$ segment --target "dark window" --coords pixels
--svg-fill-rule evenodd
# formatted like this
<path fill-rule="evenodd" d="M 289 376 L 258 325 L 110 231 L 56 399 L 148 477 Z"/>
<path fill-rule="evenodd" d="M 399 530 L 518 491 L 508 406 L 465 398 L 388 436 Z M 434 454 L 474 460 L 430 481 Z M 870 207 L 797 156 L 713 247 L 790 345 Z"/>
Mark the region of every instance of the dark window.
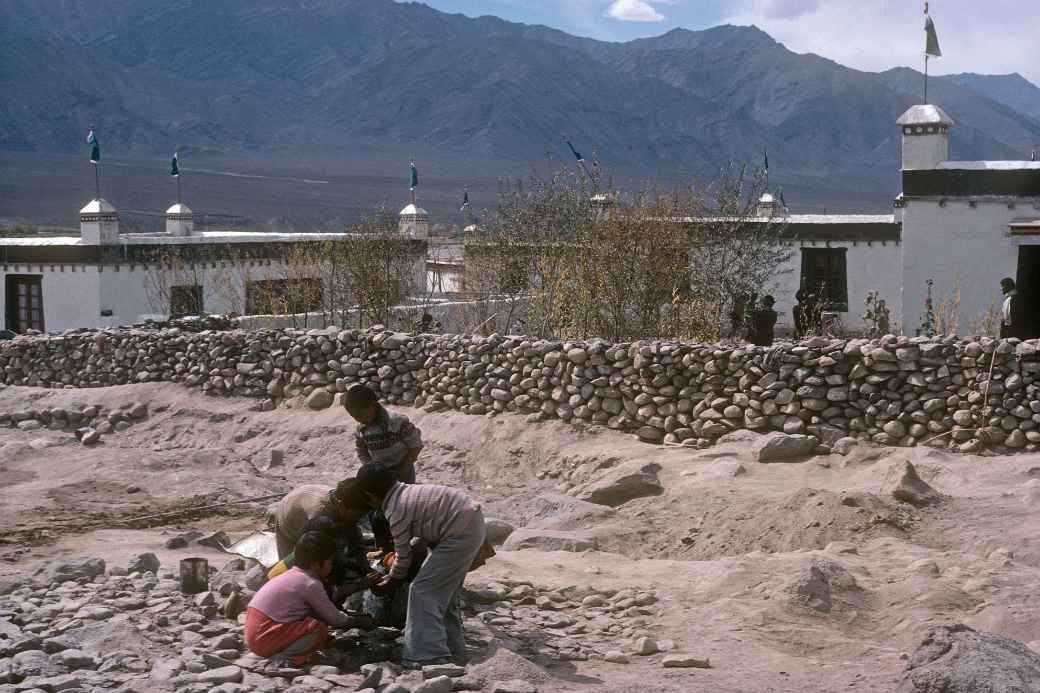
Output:
<path fill-rule="evenodd" d="M 801 285 L 803 292 L 822 301 L 824 310 L 848 312 L 846 248 L 802 248 Z"/>
<path fill-rule="evenodd" d="M 311 278 L 296 278 L 252 281 L 247 283 L 246 315 L 303 313 L 321 310 L 323 305 L 323 284 L 321 279 Z"/>
<path fill-rule="evenodd" d="M 170 305 L 170 318 L 177 318 L 192 315 L 202 315 L 204 309 L 203 302 L 203 294 L 202 287 L 198 285 L 191 286 L 176 286 L 171 288 Z"/>
<path fill-rule="evenodd" d="M 6 280 L 6 328 L 20 334 L 30 329 L 44 332 L 44 322 L 42 292 L 42 276 L 34 275 L 7 275 Z"/>

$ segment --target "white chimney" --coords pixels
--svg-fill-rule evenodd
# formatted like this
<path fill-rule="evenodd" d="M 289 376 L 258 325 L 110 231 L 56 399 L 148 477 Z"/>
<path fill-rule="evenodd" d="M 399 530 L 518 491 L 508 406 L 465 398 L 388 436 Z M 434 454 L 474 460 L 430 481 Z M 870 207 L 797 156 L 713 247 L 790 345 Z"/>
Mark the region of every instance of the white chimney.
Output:
<path fill-rule="evenodd" d="M 81 239 L 84 244 L 95 245 L 113 244 L 118 242 L 119 234 L 119 220 L 117 210 L 109 203 L 103 199 L 94 199 L 80 210 Z"/>
<path fill-rule="evenodd" d="M 166 212 L 166 233 L 171 236 L 192 236 L 194 229 L 194 216 L 192 210 L 182 203 L 177 203 L 170 207 Z"/>
<path fill-rule="evenodd" d="M 931 105 L 914 105 L 896 121 L 902 130 L 902 170 L 924 170 L 936 168 L 939 163 L 948 160 L 949 128 L 954 125 L 954 121 L 937 106 Z"/>

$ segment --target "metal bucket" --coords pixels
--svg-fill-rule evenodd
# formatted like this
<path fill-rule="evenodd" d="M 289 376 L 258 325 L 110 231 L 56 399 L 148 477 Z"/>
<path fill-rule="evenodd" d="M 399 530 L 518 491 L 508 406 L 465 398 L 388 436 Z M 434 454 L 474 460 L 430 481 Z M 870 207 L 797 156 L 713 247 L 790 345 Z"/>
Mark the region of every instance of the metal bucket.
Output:
<path fill-rule="evenodd" d="M 207 558 L 187 558 L 180 561 L 180 581 L 182 593 L 188 595 L 201 593 L 209 590 L 209 568 Z"/>

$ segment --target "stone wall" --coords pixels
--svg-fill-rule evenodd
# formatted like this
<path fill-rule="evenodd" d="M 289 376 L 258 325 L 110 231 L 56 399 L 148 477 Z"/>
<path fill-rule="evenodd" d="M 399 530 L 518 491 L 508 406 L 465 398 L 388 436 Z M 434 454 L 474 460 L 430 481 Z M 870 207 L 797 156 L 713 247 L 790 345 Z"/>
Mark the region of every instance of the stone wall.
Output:
<path fill-rule="evenodd" d="M 705 446 L 731 430 L 744 429 L 814 434 L 825 445 L 847 436 L 893 445 L 950 445 L 968 453 L 983 448 L 1040 450 L 1040 359 L 1037 342 L 933 340 L 887 337 L 877 341 L 812 339 L 771 349 L 673 342 L 614 344 L 599 342 L 555 342 L 498 336 L 414 335 L 337 329 L 306 331 L 280 330 L 189 333 L 175 329 L 89 331 L 0 342 L 0 371 L 5 384 L 51 387 L 90 387 L 152 381 L 180 382 L 211 394 L 256 397 L 270 410 L 285 398 L 300 396 L 314 409 L 325 408 L 353 382 L 368 382 L 390 403 L 437 409 L 453 409 L 476 415 L 507 412 L 593 424 L 633 432 L 646 441 Z"/>

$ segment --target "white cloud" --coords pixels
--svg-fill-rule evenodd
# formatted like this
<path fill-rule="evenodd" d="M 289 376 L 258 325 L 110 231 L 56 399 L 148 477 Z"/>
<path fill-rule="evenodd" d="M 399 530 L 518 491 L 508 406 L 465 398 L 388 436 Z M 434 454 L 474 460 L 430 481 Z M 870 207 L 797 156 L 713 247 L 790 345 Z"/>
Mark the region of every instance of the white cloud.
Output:
<path fill-rule="evenodd" d="M 816 53 L 848 66 L 869 70 L 883 70 L 899 65 L 907 65 L 919 70 L 923 68 L 924 30 L 923 3 L 896 0 L 735 0 L 720 21 L 738 24 L 755 24 L 795 51 Z M 931 61 L 930 69 L 936 74 L 961 72 L 1005 73 L 1017 71 L 1036 82 L 1040 79 L 1035 43 L 1036 20 L 1040 18 L 1040 3 L 1017 0 L 987 0 L 985 12 L 979 12 L 979 0 L 944 0 L 931 3 L 931 13 L 937 27 L 944 58 Z"/>
<path fill-rule="evenodd" d="M 792 19 L 816 11 L 820 4 L 820 0 L 766 0 L 762 9 L 765 16 L 770 18 L 785 19 Z"/>
<path fill-rule="evenodd" d="M 663 21 L 666 17 L 659 13 L 654 7 L 644 0 L 614 0 L 604 15 L 614 19 L 625 21 L 654 22 Z"/>

